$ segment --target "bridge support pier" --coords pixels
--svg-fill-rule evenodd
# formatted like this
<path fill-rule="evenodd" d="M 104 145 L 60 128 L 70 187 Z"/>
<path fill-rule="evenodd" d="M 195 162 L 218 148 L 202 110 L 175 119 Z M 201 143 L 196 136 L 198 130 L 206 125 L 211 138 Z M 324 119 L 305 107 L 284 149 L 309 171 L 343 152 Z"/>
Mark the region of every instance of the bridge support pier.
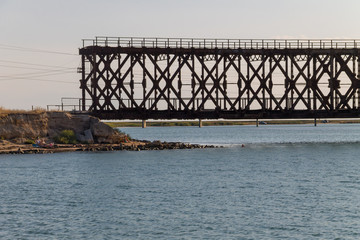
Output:
<path fill-rule="evenodd" d="M 199 128 L 201 128 L 203 126 L 202 121 L 202 119 L 199 119 Z"/>
<path fill-rule="evenodd" d="M 142 128 L 146 128 L 146 120 L 144 120 L 146 119 L 142 120 Z"/>

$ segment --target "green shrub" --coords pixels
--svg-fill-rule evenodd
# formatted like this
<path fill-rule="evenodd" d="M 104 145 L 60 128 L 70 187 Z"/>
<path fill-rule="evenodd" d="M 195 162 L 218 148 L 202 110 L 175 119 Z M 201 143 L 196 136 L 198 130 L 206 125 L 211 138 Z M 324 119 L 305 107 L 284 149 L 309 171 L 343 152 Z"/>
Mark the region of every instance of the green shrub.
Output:
<path fill-rule="evenodd" d="M 56 143 L 65 144 L 75 144 L 77 143 L 75 134 L 73 130 L 64 130 L 62 131 L 61 131 L 60 135 L 54 138 L 54 140 Z"/>

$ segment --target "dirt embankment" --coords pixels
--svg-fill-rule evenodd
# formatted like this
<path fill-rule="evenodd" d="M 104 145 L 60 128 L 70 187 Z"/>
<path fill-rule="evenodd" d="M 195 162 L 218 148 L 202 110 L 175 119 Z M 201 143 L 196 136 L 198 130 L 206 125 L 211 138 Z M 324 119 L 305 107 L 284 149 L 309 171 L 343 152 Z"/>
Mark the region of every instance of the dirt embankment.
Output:
<path fill-rule="evenodd" d="M 59 135 L 64 130 L 71 130 L 75 133 L 76 138 L 79 142 L 96 143 L 119 143 L 124 140 L 125 135 L 119 133 L 112 128 L 102 122 L 97 118 L 87 115 L 74 115 L 63 112 L 45 112 L 41 113 L 15 113 L 0 117 L 0 139 L 5 140 L 9 140 L 18 143 L 23 143 L 27 140 L 32 139 L 43 138 L 47 140 L 52 140 Z"/>
<path fill-rule="evenodd" d="M 79 143 L 92 144 L 117 144 L 126 141 L 126 135 L 118 132 L 102 122 L 98 119 L 88 115 L 74 115 L 63 112 L 44 112 L 40 113 L 12 113 L 4 115 L 0 117 L 0 151 L 6 152 L 13 151 L 20 148 L 19 152 L 25 151 L 21 149 L 30 149 L 35 148 L 39 150 L 50 146 L 54 148 L 69 148 L 74 146 L 74 144 L 52 145 L 51 143 L 65 130 L 71 130 L 75 135 L 76 141 Z M 34 146 L 30 143 L 39 141 L 40 140 L 41 144 Z"/>

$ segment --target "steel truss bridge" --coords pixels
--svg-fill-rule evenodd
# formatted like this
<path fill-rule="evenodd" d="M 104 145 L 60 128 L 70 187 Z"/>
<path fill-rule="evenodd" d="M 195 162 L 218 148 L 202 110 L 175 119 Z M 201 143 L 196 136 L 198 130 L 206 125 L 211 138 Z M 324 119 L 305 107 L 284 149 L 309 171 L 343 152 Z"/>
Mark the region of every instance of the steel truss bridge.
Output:
<path fill-rule="evenodd" d="M 82 91 L 81 108 L 103 119 L 248 119 L 301 118 L 351 118 L 360 116 L 360 40 L 248 40 L 226 39 L 125 38 L 98 37 L 83 40 L 83 46 L 79 51 L 82 61 L 80 87 Z"/>

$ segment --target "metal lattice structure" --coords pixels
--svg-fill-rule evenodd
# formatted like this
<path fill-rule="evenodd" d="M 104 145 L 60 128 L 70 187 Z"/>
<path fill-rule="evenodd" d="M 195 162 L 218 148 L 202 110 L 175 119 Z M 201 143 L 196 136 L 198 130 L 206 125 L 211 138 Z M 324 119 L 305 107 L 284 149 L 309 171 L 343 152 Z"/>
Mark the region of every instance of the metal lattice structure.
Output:
<path fill-rule="evenodd" d="M 91 40 L 83 40 L 83 47 L 79 50 L 82 60 L 81 74 L 82 110 L 87 110 L 103 119 L 214 119 L 221 118 L 228 119 L 261 118 L 323 118 L 359 117 L 360 113 L 360 41 L 354 40 L 242 40 L 220 39 L 116 38 L 98 37 Z"/>

